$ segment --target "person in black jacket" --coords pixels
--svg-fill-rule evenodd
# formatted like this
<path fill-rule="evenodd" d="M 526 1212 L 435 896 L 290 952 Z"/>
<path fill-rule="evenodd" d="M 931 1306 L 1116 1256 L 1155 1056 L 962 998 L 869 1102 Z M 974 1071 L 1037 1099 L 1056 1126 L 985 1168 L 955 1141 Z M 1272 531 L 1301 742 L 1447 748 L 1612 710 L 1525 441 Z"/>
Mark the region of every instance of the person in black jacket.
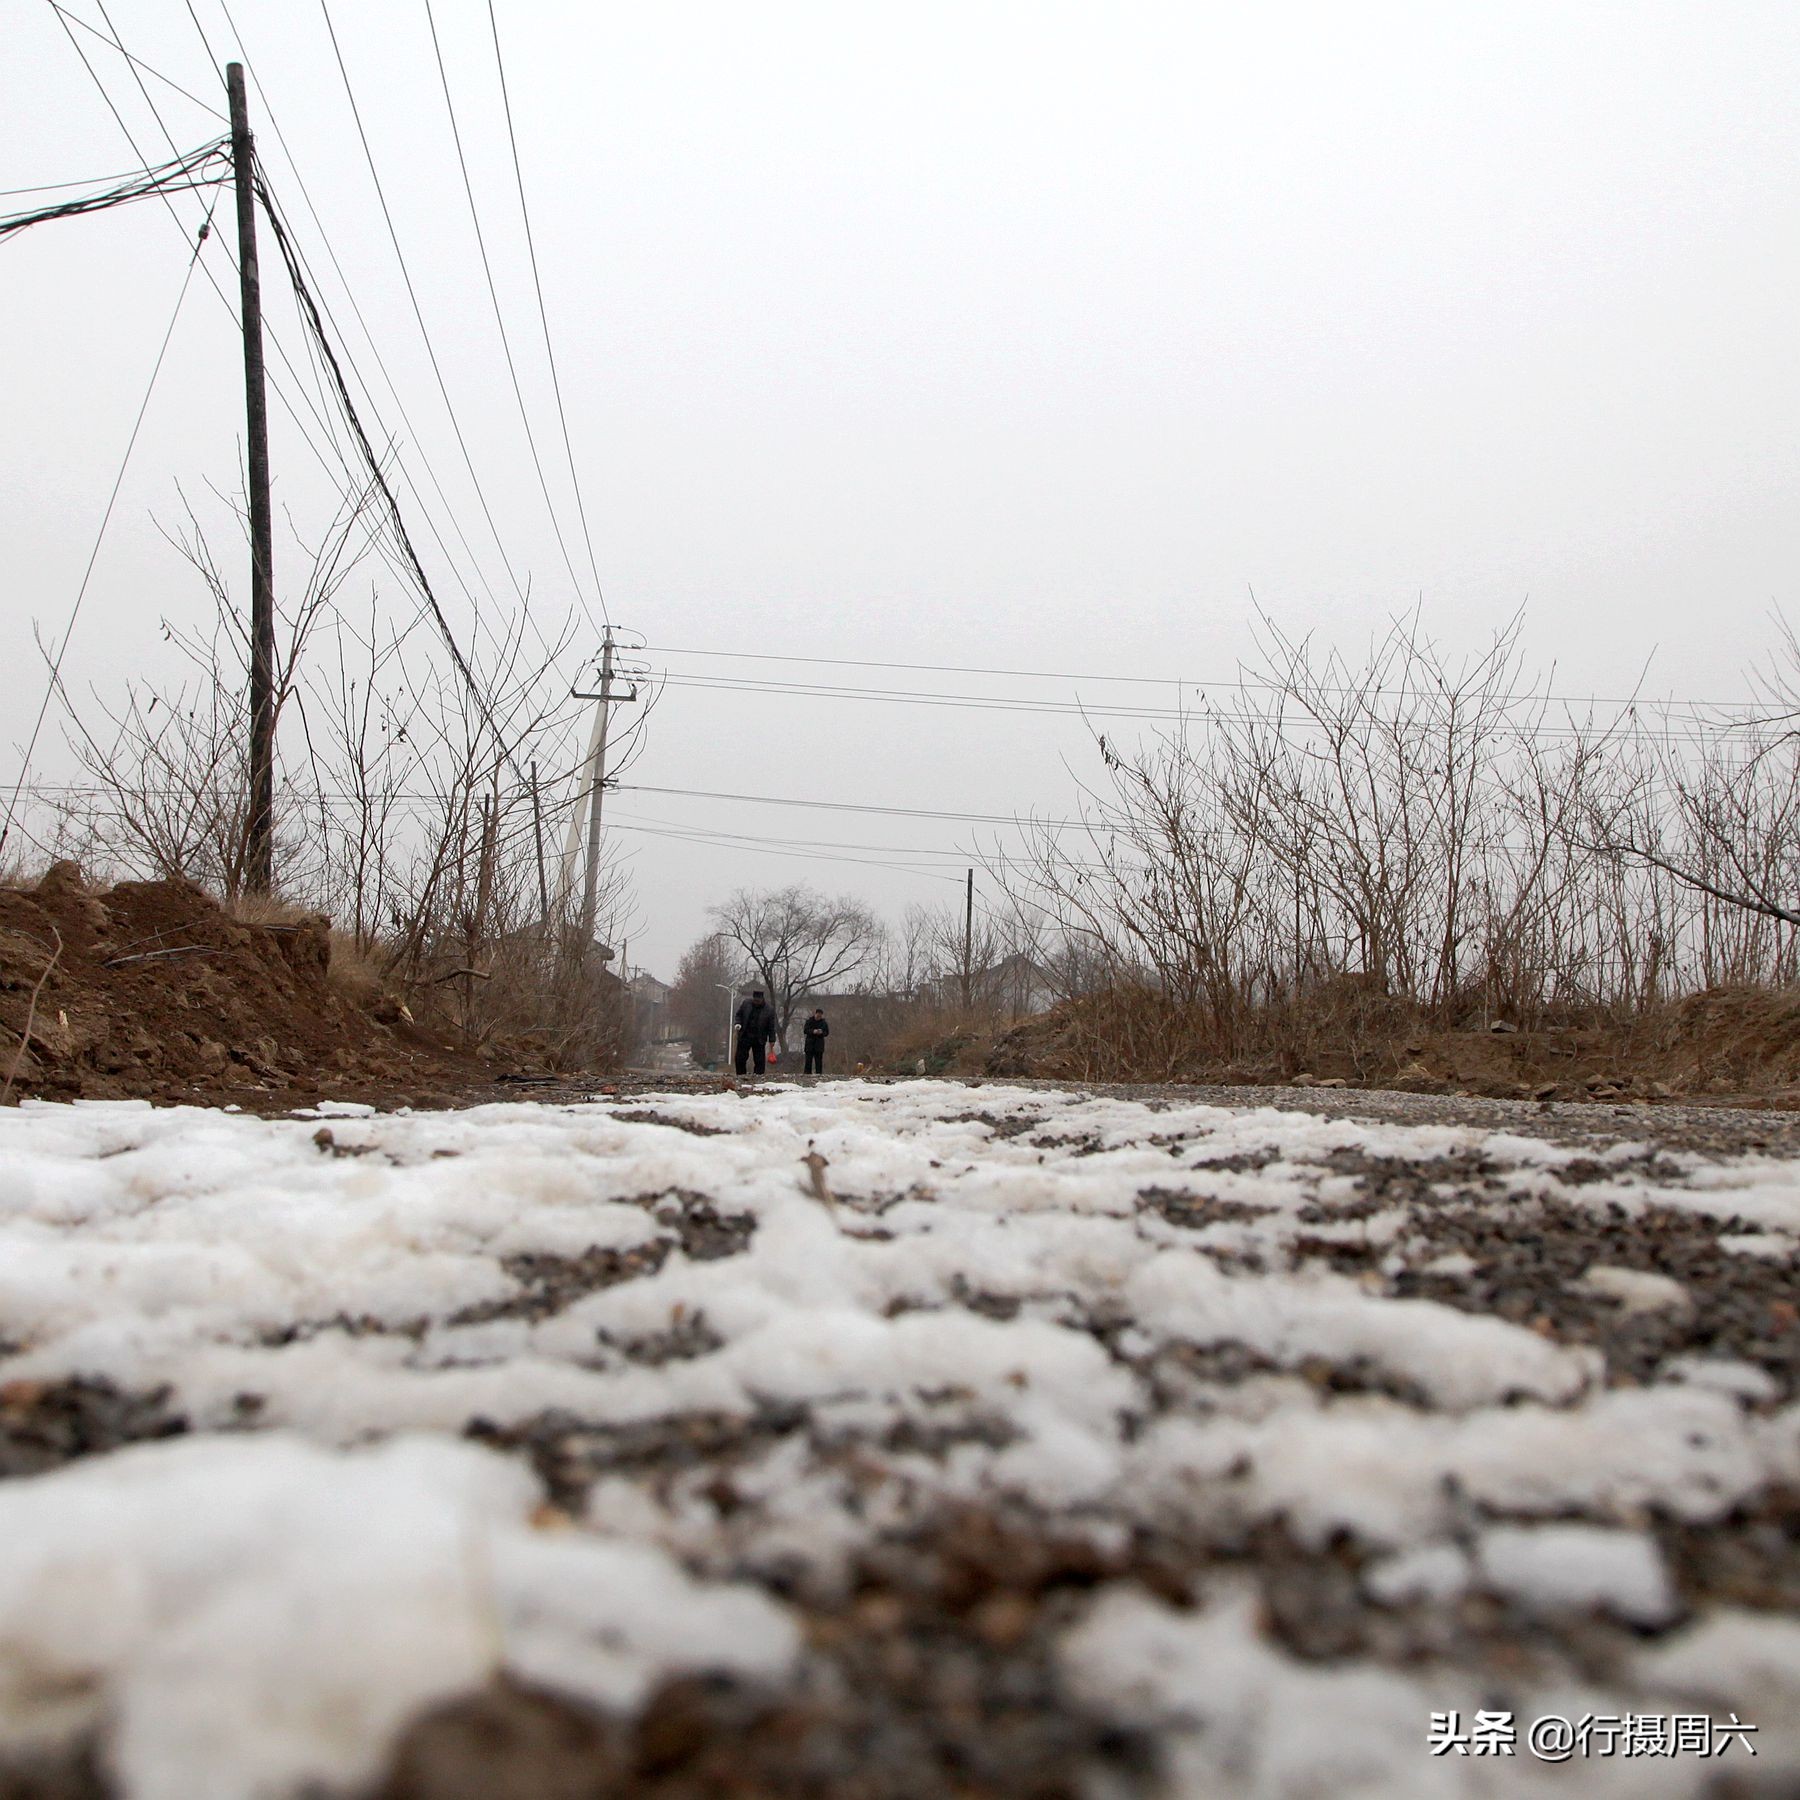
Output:
<path fill-rule="evenodd" d="M 737 1033 L 735 1067 L 737 1074 L 744 1074 L 753 1055 L 755 1072 L 760 1074 L 765 1071 L 767 1046 L 779 1036 L 776 1011 L 766 1000 L 762 988 L 754 989 L 751 998 L 740 1003 L 735 1014 Z"/>
<path fill-rule="evenodd" d="M 804 1021 L 803 1034 L 805 1058 L 804 1073 L 823 1075 L 824 1043 L 829 1034 L 829 1026 L 821 1008 L 814 1008 L 812 1014 Z"/>

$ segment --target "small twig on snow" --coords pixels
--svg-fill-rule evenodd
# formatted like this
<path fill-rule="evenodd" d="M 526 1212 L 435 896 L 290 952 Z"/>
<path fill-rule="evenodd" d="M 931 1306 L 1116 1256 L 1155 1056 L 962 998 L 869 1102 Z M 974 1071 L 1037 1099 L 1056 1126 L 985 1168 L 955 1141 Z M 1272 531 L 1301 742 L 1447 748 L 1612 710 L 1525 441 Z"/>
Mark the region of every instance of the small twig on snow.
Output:
<path fill-rule="evenodd" d="M 808 1173 L 810 1192 L 829 1211 L 836 1214 L 837 1204 L 824 1177 L 824 1171 L 828 1166 L 828 1159 L 810 1147 L 808 1153 L 801 1160 Z"/>

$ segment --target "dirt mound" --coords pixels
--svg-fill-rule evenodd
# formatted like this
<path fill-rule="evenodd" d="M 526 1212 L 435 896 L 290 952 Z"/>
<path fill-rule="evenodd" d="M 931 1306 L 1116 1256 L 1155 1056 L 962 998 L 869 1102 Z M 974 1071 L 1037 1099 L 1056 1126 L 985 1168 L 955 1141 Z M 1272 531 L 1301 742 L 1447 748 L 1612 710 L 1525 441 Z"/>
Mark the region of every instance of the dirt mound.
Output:
<path fill-rule="evenodd" d="M 472 1070 L 491 1080 L 491 1072 L 415 1030 L 392 1000 L 360 1007 L 331 983 L 329 922 L 320 914 L 285 923 L 246 923 L 227 914 L 204 890 L 186 881 L 126 882 L 106 891 L 90 891 L 73 863 L 59 863 L 33 888 L 0 888 L 0 1078 L 17 1064 L 12 1096 L 231 1101 L 256 1109 L 329 1095 L 367 1098 L 468 1087 Z"/>
<path fill-rule="evenodd" d="M 1676 1003 L 1668 1011 L 1657 1034 L 1655 1049 L 1665 1081 L 1682 1088 L 1703 1088 L 1720 1083 L 1735 1087 L 1782 1086 L 1800 1083 L 1800 991 L 1730 987 L 1707 990 Z"/>
<path fill-rule="evenodd" d="M 966 1061 L 986 1075 L 1015 1077 L 1036 1076 L 1049 1079 L 1080 1079 L 1093 1077 L 1095 1035 L 1082 1015 L 1080 1002 L 1066 1002 L 1046 1012 L 1020 1021 L 998 1032 L 982 1054 L 978 1042 L 958 1042 L 945 1066 L 946 1071 Z"/>

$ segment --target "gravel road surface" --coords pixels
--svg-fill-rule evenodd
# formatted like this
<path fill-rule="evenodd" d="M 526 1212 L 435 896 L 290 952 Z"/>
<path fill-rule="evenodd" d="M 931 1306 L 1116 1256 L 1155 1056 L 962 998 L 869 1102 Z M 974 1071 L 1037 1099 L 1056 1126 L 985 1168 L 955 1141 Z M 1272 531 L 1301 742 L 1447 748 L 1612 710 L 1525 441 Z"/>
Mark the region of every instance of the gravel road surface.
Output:
<path fill-rule="evenodd" d="M 0 1798 L 60 1797 L 768 1795 L 894 1796 L 1789 1795 L 1800 1791 L 1800 1120 L 1733 1109 L 1536 1104 L 1355 1091 L 922 1081 L 745 1084 L 662 1077 L 429 1113 L 330 1104 L 287 1119 L 128 1104 L 28 1105 L 0 1115 Z"/>

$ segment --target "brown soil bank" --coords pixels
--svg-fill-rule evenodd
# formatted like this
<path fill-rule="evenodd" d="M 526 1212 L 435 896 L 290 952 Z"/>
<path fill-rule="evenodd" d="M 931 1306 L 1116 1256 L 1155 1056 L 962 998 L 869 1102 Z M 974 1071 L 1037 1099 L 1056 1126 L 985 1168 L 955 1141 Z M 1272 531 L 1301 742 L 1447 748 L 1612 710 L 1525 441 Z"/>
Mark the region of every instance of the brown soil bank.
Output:
<path fill-rule="evenodd" d="M 395 1101 L 467 1090 L 473 1081 L 492 1080 L 492 1070 L 417 1031 L 391 998 L 361 1007 L 329 980 L 330 928 L 322 914 L 273 925 L 241 922 L 227 914 L 205 891 L 187 881 L 126 882 L 105 891 L 90 891 L 73 863 L 60 863 L 31 888 L 0 888 L 0 1079 L 16 1066 L 11 1097 L 118 1098 L 237 1103 L 258 1110 L 332 1096 Z"/>
<path fill-rule="evenodd" d="M 1403 1000 L 1348 989 L 1312 995 L 1306 1008 L 1254 1021 L 1249 1049 L 1224 1054 L 1201 1021 L 1151 994 L 1114 991 L 1074 1000 L 990 1035 L 962 1035 L 905 1056 L 907 1073 L 923 1060 L 927 1072 L 1103 1081 L 1313 1082 L 1507 1098 L 1651 1100 L 1703 1096 L 1713 1103 L 1800 1106 L 1800 992 L 1721 988 L 1691 996 L 1626 1020 L 1575 1019 L 1526 1027 L 1483 1018 L 1449 1029 L 1433 1025 Z"/>

